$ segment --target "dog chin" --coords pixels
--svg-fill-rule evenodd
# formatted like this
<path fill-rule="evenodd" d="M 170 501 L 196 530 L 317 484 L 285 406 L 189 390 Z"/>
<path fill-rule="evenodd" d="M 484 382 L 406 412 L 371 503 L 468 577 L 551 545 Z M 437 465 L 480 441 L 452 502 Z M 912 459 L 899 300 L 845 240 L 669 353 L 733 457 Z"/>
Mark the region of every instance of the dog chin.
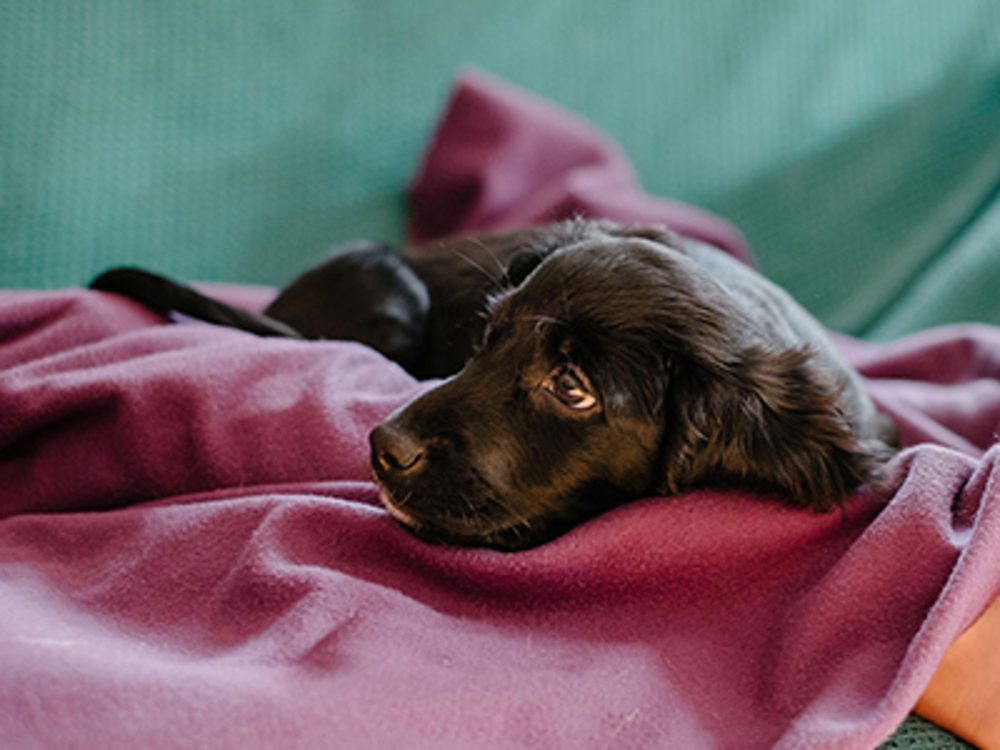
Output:
<path fill-rule="evenodd" d="M 408 532 L 425 543 L 450 546 L 485 547 L 505 551 L 516 551 L 536 546 L 551 537 L 540 533 L 528 522 L 522 519 L 507 523 L 499 522 L 494 525 L 476 523 L 473 528 L 463 523 L 461 528 L 442 525 L 440 522 L 430 522 L 419 519 L 401 509 L 391 493 L 384 487 L 380 486 L 380 500 L 387 513 Z"/>
<path fill-rule="evenodd" d="M 413 529 L 419 526 L 418 522 L 411 516 L 399 508 L 395 503 L 390 493 L 385 487 L 379 486 L 379 492 L 380 502 L 392 518 L 408 529 Z"/>

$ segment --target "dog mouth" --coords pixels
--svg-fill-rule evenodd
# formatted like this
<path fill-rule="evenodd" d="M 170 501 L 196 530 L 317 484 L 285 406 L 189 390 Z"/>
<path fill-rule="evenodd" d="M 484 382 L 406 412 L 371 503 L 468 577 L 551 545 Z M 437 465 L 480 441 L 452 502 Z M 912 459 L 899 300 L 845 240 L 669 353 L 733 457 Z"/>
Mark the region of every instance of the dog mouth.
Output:
<path fill-rule="evenodd" d="M 409 533 L 424 542 L 436 545 L 491 548 L 503 551 L 514 551 L 535 546 L 550 538 L 551 534 L 542 533 L 548 525 L 529 518 L 498 518 L 492 521 L 481 515 L 475 516 L 431 518 L 418 517 L 407 509 L 405 499 L 398 498 L 374 475 L 379 487 L 379 499 L 388 514 Z"/>
<path fill-rule="evenodd" d="M 408 529 L 415 529 L 421 525 L 414 517 L 402 510 L 394 500 L 392 494 L 383 485 L 379 484 L 379 498 L 382 505 L 391 517 Z M 378 481 L 377 477 L 374 477 Z"/>

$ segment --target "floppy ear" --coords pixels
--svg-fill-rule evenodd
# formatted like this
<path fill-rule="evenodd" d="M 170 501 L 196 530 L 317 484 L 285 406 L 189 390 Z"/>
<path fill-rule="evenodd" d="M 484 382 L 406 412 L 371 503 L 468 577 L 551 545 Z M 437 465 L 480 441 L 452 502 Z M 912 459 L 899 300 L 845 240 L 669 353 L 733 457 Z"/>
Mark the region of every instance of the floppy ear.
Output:
<path fill-rule="evenodd" d="M 513 257 L 505 271 L 504 280 L 510 288 L 518 287 L 553 250 L 545 247 L 545 249 L 533 249 L 522 252 Z"/>
<path fill-rule="evenodd" d="M 808 347 L 772 352 L 753 345 L 730 358 L 728 363 L 682 358 L 676 362 L 668 391 L 666 418 L 669 422 L 662 449 L 659 491 L 671 494 L 699 485 L 740 487 L 774 493 L 787 504 L 824 511 L 839 503 L 849 493 L 873 477 L 879 465 L 877 441 L 859 441 L 839 404 L 842 386 L 812 363 Z"/>
<path fill-rule="evenodd" d="M 667 226 L 655 224 L 619 224 L 605 220 L 594 222 L 605 234 L 624 239 L 641 239 L 651 241 L 675 249 L 683 247 L 683 243 L 679 235 L 670 230 Z"/>

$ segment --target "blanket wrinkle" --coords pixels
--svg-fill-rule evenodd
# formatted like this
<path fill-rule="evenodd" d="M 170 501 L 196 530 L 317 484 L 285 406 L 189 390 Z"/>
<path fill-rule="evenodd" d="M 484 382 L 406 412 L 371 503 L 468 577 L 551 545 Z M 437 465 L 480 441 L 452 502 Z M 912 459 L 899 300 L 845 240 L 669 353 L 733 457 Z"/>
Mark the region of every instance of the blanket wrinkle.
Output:
<path fill-rule="evenodd" d="M 481 71 L 470 67 L 459 76 L 436 132 L 410 186 L 411 213 L 408 233 L 413 241 L 423 242 L 451 234 L 493 231 L 584 216 L 611 218 L 622 223 L 667 224 L 677 233 L 718 246 L 749 263 L 753 256 L 738 230 L 716 216 L 695 207 L 645 194 L 637 183 L 633 167 L 616 143 L 573 115 Z"/>
<path fill-rule="evenodd" d="M 869 390 L 879 408 L 893 418 L 899 428 L 904 446 L 927 442 L 947 446 L 970 455 L 979 456 L 1000 440 L 1000 330 L 980 324 L 959 324 L 926 331 L 881 346 L 841 337 L 836 340 L 849 360 L 868 380 Z"/>
<path fill-rule="evenodd" d="M 864 374 L 880 380 L 907 379 L 942 385 L 958 385 L 978 379 L 996 380 L 1000 373 L 1000 356 L 997 349 L 1000 344 L 1000 329 L 982 324 L 967 323 L 950 325 L 928 330 L 882 345 L 840 338 L 853 352 L 853 364 Z"/>
<path fill-rule="evenodd" d="M 102 298 L 72 290 L 60 291 L 41 296 L 25 291 L 5 291 L 0 303 L 0 370 L 5 370 L 18 364 L 28 363 L 90 344 L 105 338 L 144 328 L 160 320 L 158 316 L 140 305 Z M 81 307 L 102 309 L 106 314 L 77 315 Z"/>
<path fill-rule="evenodd" d="M 153 326 L 9 368 L 0 386 L 0 458 L 0 515 L 29 509 L 110 507 L 216 487 L 303 479 L 301 472 L 287 469 L 269 448 L 266 432 L 254 441 L 239 440 L 246 430 L 273 429 L 275 436 L 294 435 L 296 427 L 312 436 L 300 453 L 312 458 L 311 478 L 367 478 L 367 458 L 354 448 L 366 441 L 367 431 L 418 389 L 400 369 L 395 375 L 410 387 L 399 397 L 366 392 L 365 381 L 370 366 L 384 367 L 384 359 L 353 343 L 319 344 L 283 341 L 271 346 L 247 334 L 202 326 Z M 60 459 L 77 467 L 77 483 L 66 483 L 34 469 L 38 463 L 59 465 Z M 4 494 L 15 489 L 14 475 L 38 480 L 37 491 L 3 503 Z M 353 461 L 331 475 L 327 458 L 347 446 Z M 206 388 L 192 391 L 182 373 L 195 368 L 203 374 Z M 79 310 L 80 317 L 107 315 L 102 305 Z M 223 460 L 204 461 L 204 448 Z M 103 451 L 94 451 L 91 438 L 102 440 Z M 297 372 L 293 383 L 287 380 L 289 370 Z M 330 366 L 333 359 L 344 362 L 345 367 Z M 187 423 L 189 430 L 178 431 L 175 426 Z M 326 347 L 329 358 L 315 355 Z"/>
<path fill-rule="evenodd" d="M 790 509 L 773 498 L 704 489 L 676 498 L 647 498 L 607 513 L 538 548 L 517 554 L 426 545 L 405 532 L 381 509 L 369 472 L 366 432 L 393 410 L 428 387 L 369 349 L 353 343 L 275 341 L 197 324 L 172 325 L 124 300 L 91 291 L 0 292 L 0 735 L 10 747 L 165 748 L 519 747 L 870 748 L 887 737 L 909 712 L 949 646 L 1000 591 L 1000 332 L 984 325 L 941 328 L 884 345 L 838 338 L 837 343 L 862 372 L 879 406 L 899 421 L 907 448 L 888 465 L 886 481 L 855 493 L 838 513 L 814 514 Z M 623 221 L 657 221 L 748 258 L 736 232 L 716 217 L 641 193 L 619 148 L 569 114 L 479 73 L 462 75 L 413 184 L 413 235 L 494 228 L 568 212 Z M 221 295 L 259 310 L 273 291 L 215 287 Z"/>

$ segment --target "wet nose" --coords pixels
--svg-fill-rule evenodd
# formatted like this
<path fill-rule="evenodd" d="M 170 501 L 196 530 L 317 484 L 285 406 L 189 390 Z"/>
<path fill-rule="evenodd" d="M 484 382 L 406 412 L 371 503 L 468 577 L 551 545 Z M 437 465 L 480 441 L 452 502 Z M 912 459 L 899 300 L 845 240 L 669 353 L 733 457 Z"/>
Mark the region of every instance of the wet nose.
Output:
<path fill-rule="evenodd" d="M 405 475 L 414 471 L 421 467 L 424 461 L 425 451 L 423 442 L 409 432 L 390 422 L 375 427 L 370 434 L 371 462 L 373 469 L 382 478 Z"/>

